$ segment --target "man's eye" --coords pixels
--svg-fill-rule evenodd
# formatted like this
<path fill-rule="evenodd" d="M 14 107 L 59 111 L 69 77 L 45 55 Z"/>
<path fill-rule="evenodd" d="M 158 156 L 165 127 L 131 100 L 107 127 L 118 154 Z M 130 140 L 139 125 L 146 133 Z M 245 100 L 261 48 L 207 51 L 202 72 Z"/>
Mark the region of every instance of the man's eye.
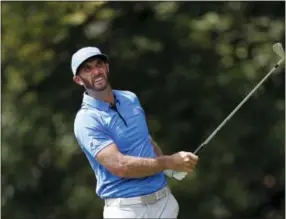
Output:
<path fill-rule="evenodd" d="M 84 73 L 85 72 L 89 72 L 89 68 L 83 68 Z"/>

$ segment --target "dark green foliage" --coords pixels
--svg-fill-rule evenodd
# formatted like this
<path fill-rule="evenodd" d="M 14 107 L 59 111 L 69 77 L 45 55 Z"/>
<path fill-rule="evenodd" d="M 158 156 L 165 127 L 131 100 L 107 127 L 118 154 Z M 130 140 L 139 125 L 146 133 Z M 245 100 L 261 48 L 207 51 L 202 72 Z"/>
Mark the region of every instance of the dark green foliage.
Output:
<path fill-rule="evenodd" d="M 2 215 L 4 219 L 85 219 L 102 218 L 103 203 L 95 194 L 95 177 L 73 136 L 73 119 L 80 106 L 83 90 L 73 82 L 70 64 L 71 55 L 82 46 L 97 46 L 110 57 L 111 79 L 114 89 L 132 90 L 138 95 L 147 114 L 150 131 L 165 153 L 169 154 L 180 150 L 193 151 L 233 109 L 279 59 L 272 51 L 272 45 L 276 42 L 285 42 L 285 2 L 279 2 L 2 2 L 2 154 Z M 180 204 L 180 218 L 221 219 L 284 219 L 284 179 L 285 87 L 284 68 L 279 74 L 273 75 L 218 134 L 200 156 L 200 161 L 196 173 L 179 182 L 170 179 L 170 185 Z"/>

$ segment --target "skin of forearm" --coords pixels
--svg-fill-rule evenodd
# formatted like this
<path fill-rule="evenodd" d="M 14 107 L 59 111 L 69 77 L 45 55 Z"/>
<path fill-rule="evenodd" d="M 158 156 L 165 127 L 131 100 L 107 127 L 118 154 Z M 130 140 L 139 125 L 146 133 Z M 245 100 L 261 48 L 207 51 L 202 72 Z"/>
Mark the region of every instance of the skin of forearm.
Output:
<path fill-rule="evenodd" d="M 119 174 L 123 176 L 124 177 L 133 178 L 137 178 L 144 177 L 156 174 L 156 173 L 161 172 L 167 169 L 168 161 L 169 157 L 167 156 L 163 156 L 163 153 L 156 142 L 152 139 L 150 139 L 152 145 L 154 149 L 155 153 L 158 157 L 153 159 L 154 158 L 140 158 L 129 156 L 124 156 L 124 158 L 123 158 L 120 166 L 124 168 L 122 168 L 122 173 Z"/>
<path fill-rule="evenodd" d="M 169 156 L 162 156 L 155 158 L 144 158 L 129 156 L 123 156 L 119 165 L 119 166 L 121 170 L 118 175 L 122 177 L 131 178 L 139 178 L 153 175 L 163 171 L 168 168 Z"/>

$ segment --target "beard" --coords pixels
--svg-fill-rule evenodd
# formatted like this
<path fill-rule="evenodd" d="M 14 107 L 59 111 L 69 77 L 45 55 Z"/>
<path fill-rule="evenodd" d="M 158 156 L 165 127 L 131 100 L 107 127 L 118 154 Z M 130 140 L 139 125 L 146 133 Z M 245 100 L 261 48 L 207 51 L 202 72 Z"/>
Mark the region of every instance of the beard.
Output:
<path fill-rule="evenodd" d="M 84 83 L 83 87 L 84 86 L 86 90 L 91 90 L 96 92 L 100 92 L 105 90 L 109 87 L 110 83 L 108 78 L 109 72 L 108 72 L 104 75 L 102 75 L 102 79 L 103 78 L 101 81 L 97 82 L 93 80 L 92 81 L 88 81 L 84 79 L 81 80 L 83 81 Z"/>
<path fill-rule="evenodd" d="M 100 82 L 100 84 L 96 82 L 92 83 L 85 83 L 84 85 L 85 89 L 90 90 L 92 90 L 98 92 L 106 90 L 109 85 L 109 81 L 104 81 L 106 82 Z"/>

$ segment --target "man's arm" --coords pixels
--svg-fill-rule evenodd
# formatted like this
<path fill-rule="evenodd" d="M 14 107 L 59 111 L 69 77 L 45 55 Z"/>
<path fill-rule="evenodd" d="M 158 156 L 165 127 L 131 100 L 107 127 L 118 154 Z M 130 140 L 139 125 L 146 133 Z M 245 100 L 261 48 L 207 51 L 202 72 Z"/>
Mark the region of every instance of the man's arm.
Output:
<path fill-rule="evenodd" d="M 139 178 L 153 175 L 166 169 L 171 169 L 190 172 L 197 162 L 197 157 L 189 152 L 180 152 L 167 156 L 162 156 L 154 158 L 144 158 L 124 155 L 119 151 L 117 146 L 106 132 L 100 123 L 96 120 L 92 120 L 87 116 L 82 119 L 81 114 L 75 122 L 75 134 L 78 141 L 85 150 L 103 166 L 113 174 L 121 177 L 132 178 Z"/>
<path fill-rule="evenodd" d="M 96 155 L 96 160 L 104 166 L 113 174 L 121 177 L 134 178 L 139 178 L 148 176 L 153 175 L 166 169 L 170 168 L 174 163 L 174 157 L 170 156 L 162 156 L 155 158 L 143 158 L 131 156 L 124 155 L 120 152 L 115 144 L 111 144 L 103 149 Z"/>
<path fill-rule="evenodd" d="M 169 169 L 165 170 L 164 171 L 165 175 L 167 175 L 169 177 L 174 178 L 178 180 L 182 180 L 187 174 L 187 172 L 180 172 Z M 153 146 L 155 152 L 158 157 L 161 156 L 163 156 L 163 152 L 162 151 L 158 145 L 153 139 L 150 135 L 150 139 L 151 143 Z"/>
<path fill-rule="evenodd" d="M 150 135 L 150 139 L 151 143 L 153 146 L 155 152 L 158 157 L 163 155 L 163 153 L 159 146 L 158 145 L 152 138 Z"/>

